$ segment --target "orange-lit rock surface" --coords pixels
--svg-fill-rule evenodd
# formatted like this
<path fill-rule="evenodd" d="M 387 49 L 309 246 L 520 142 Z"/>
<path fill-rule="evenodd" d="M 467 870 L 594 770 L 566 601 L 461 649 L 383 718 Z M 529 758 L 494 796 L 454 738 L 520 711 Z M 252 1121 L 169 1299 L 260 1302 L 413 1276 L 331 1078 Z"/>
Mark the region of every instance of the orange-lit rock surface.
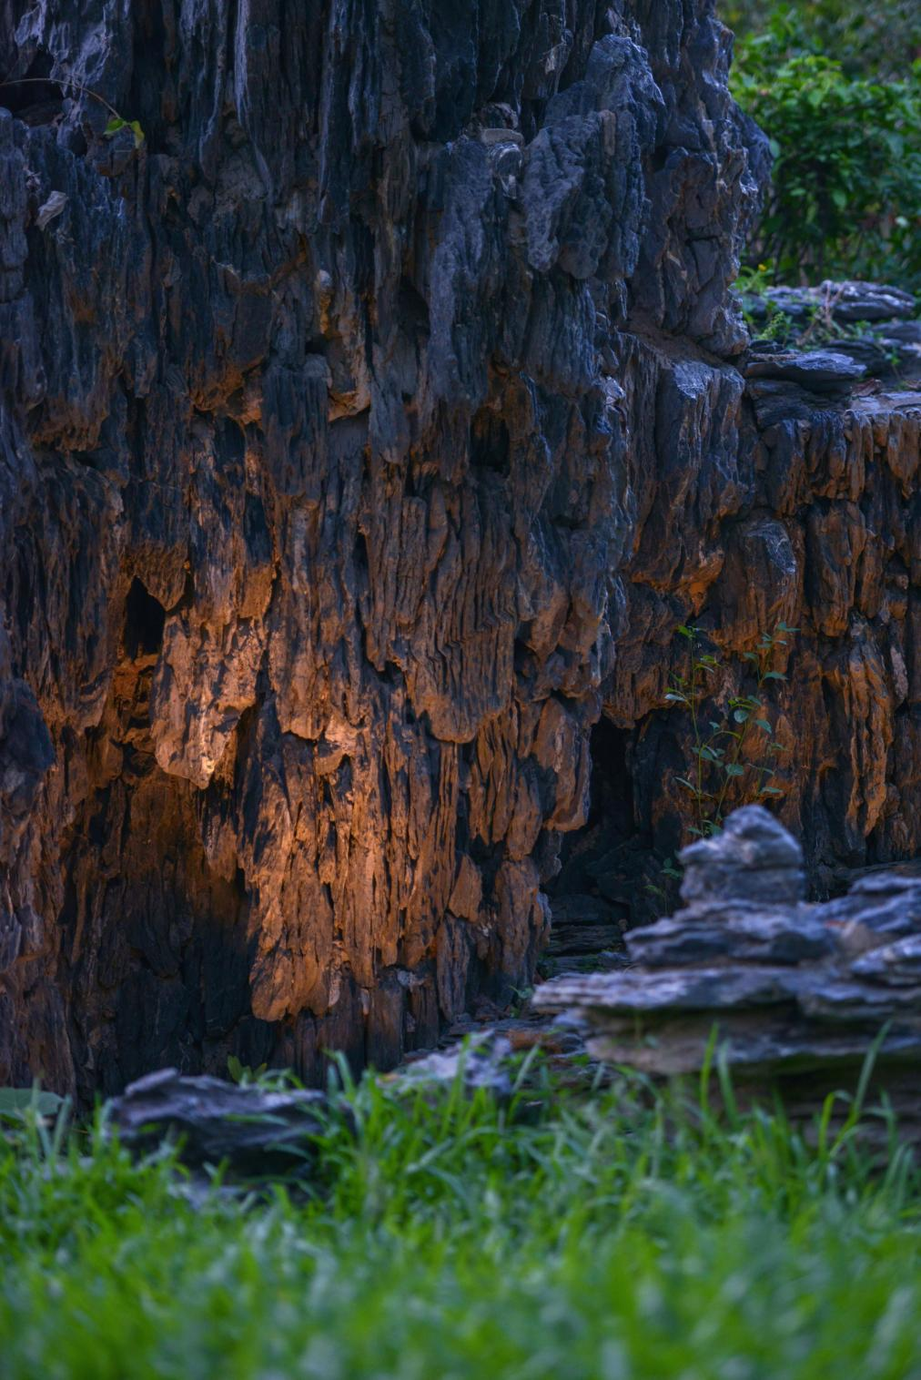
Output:
<path fill-rule="evenodd" d="M 388 1067 L 482 997 L 500 1003 L 530 981 L 557 889 L 579 892 L 579 839 L 625 847 L 631 859 L 599 884 L 603 899 L 628 920 L 642 912 L 642 878 L 676 843 L 687 724 L 660 709 L 680 621 L 695 617 L 733 657 L 777 617 L 800 627 L 778 703 L 778 736 L 791 747 L 783 815 L 802 835 L 814 874 L 917 851 L 921 826 L 921 576 L 917 544 L 918 399 L 820 399 L 788 381 L 757 396 L 739 368 L 747 338 L 727 289 L 764 170 L 764 143 L 728 101 L 728 38 L 703 0 L 509 0 L 291 4 L 160 0 L 127 8 L 93 0 L 65 19 L 49 0 L 0 8 L 0 72 L 51 81 L 0 90 L 0 1084 L 44 1080 L 86 1098 L 162 1065 L 223 1073 L 227 1058 L 290 1063 L 312 1081 L 328 1047 Z M 143 126 L 105 137 L 106 109 L 59 84 L 70 77 Z"/>

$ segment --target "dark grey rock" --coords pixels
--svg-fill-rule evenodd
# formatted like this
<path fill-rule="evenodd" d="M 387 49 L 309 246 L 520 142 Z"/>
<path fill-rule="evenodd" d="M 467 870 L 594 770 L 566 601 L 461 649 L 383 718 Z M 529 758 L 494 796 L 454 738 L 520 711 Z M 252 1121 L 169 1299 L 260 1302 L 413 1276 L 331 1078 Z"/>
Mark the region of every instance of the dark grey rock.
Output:
<path fill-rule="evenodd" d="M 511 1041 L 499 1030 L 492 1029 L 468 1035 L 464 1040 L 414 1060 L 396 1075 L 397 1081 L 408 1086 L 444 1087 L 454 1085 L 459 1079 L 467 1093 L 483 1088 L 501 1099 L 511 1096 L 512 1084 L 509 1062 L 512 1051 Z"/>
<path fill-rule="evenodd" d="M 881 872 L 860 878 L 851 888 L 847 895 L 815 907 L 816 915 L 824 925 L 845 927 L 857 925 L 877 936 L 879 943 L 913 934 L 921 930 L 921 877 Z"/>
<path fill-rule="evenodd" d="M 919 303 L 914 295 L 902 289 L 886 285 L 860 281 L 848 281 L 841 283 L 828 282 L 814 290 L 816 294 L 831 301 L 834 319 L 844 322 L 874 322 L 897 318 L 910 318 L 916 314 Z"/>
<path fill-rule="evenodd" d="M 629 955 L 634 962 L 649 968 L 702 964 L 716 961 L 776 964 L 793 964 L 827 957 L 833 952 L 834 942 L 830 930 L 812 915 L 810 908 L 778 905 L 776 910 L 768 909 L 766 902 L 749 901 L 716 898 L 694 904 L 692 914 L 682 910 L 676 916 L 630 931 Z"/>
<path fill-rule="evenodd" d="M 851 964 L 851 971 L 855 977 L 888 985 L 906 986 L 916 983 L 921 985 L 921 933 L 915 933 L 893 943 L 884 945 L 862 955 Z"/>
<path fill-rule="evenodd" d="M 324 1125 L 317 1113 L 327 1105 L 325 1095 L 316 1091 L 268 1091 L 256 1086 L 235 1085 L 208 1076 L 184 1077 L 174 1069 L 163 1069 L 134 1082 L 110 1104 L 111 1117 L 122 1143 L 137 1154 L 152 1150 L 165 1141 L 179 1144 L 181 1160 L 194 1167 L 227 1165 L 233 1173 L 246 1176 L 267 1177 L 287 1172 L 305 1172 L 313 1155 L 313 1139 Z"/>
<path fill-rule="evenodd" d="M 773 906 L 797 903 L 805 894 L 802 848 L 775 818 L 758 806 L 749 806 L 731 813 L 722 831 L 713 837 L 699 840 L 687 846 L 680 855 L 684 868 L 681 893 L 686 906 L 699 906 L 711 901 L 739 900 L 754 904 L 761 903 Z"/>
<path fill-rule="evenodd" d="M 913 317 L 918 309 L 917 299 L 910 293 L 899 288 L 863 281 L 827 281 L 816 287 L 798 287 L 782 286 L 766 289 L 764 298 L 775 310 L 783 312 L 797 322 L 805 323 L 819 313 L 826 314 L 834 321 L 844 324 L 863 322 L 871 323 Z M 768 314 L 762 306 L 763 315 Z"/>
<path fill-rule="evenodd" d="M 869 334 L 855 339 L 835 340 L 833 348 L 836 355 L 844 355 L 863 368 L 864 373 L 878 376 L 890 372 L 890 350 L 884 341 Z"/>
<path fill-rule="evenodd" d="M 792 382 L 814 393 L 840 394 L 850 392 L 851 386 L 865 375 L 865 365 L 832 348 L 807 351 L 785 351 L 767 354 L 753 354 L 745 367 L 746 379 L 774 379 Z"/>
<path fill-rule="evenodd" d="M 921 320 L 895 320 L 881 323 L 878 328 L 880 339 L 897 344 L 912 346 L 921 346 Z"/>

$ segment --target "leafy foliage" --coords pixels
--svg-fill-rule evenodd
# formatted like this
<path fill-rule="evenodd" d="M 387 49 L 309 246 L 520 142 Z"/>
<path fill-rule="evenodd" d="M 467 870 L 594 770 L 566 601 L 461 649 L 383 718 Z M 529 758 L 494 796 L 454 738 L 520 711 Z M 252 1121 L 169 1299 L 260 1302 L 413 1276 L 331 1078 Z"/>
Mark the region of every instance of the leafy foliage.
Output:
<path fill-rule="evenodd" d="M 689 832 L 698 837 L 708 837 L 721 830 L 727 811 L 748 803 L 766 803 L 784 793 L 774 782 L 776 757 L 783 747 L 775 740 L 765 697 L 770 682 L 786 679 L 776 666 L 780 650 L 788 646 L 788 636 L 798 631 L 781 622 L 772 634 L 762 633 L 755 651 L 743 652 L 743 659 L 752 664 L 755 682 L 753 693 L 729 696 L 724 710 L 710 709 L 721 717 L 705 719 L 707 704 L 714 705 L 714 683 L 722 666 L 717 654 L 701 650 L 703 639 L 697 627 L 681 625 L 677 631 L 691 646 L 690 667 L 685 675 L 672 674 L 665 703 L 689 712 L 692 734 L 692 760 L 688 774 L 675 779 L 691 798 L 693 822 Z"/>
<path fill-rule="evenodd" d="M 916 5 L 903 15 L 904 37 L 890 67 L 870 58 L 886 46 L 871 41 L 881 10 L 838 3 L 805 6 L 781 3 L 745 21 L 744 6 L 724 6 L 725 18 L 743 22 L 732 80 L 733 92 L 742 106 L 768 134 L 775 160 L 772 186 L 757 235 L 748 250 L 751 263 L 769 262 L 782 282 L 816 282 L 829 277 L 865 278 L 918 287 L 921 281 L 921 59 L 911 66 L 912 52 L 921 53 L 921 22 Z"/>
<path fill-rule="evenodd" d="M 763 0 L 722 0 L 718 8 L 724 21 L 744 42 L 768 28 L 773 32 L 780 60 L 806 52 L 831 55 L 837 59 L 848 76 L 886 80 L 901 79 L 912 62 L 921 57 L 921 13 L 916 0 L 784 0 L 766 5 Z"/>
<path fill-rule="evenodd" d="M 784 281 L 818 281 L 830 277 L 853 277 L 918 284 L 921 279 L 921 95 L 918 81 L 883 83 L 845 76 L 839 62 L 817 55 L 795 56 L 779 64 L 770 34 L 753 40 L 743 49 L 733 85 L 739 102 L 769 134 L 775 159 L 772 184 L 754 248 L 757 260 L 770 260 Z"/>
<path fill-rule="evenodd" d="M 837 1135 L 824 1117 L 810 1146 L 778 1113 L 738 1113 L 722 1079 L 723 1114 L 713 1111 L 708 1077 L 697 1094 L 652 1095 L 640 1080 L 624 1079 L 588 1098 L 563 1095 L 531 1068 L 509 1105 L 454 1087 L 438 1095 L 369 1079 L 345 1092 L 318 1140 L 319 1168 L 307 1194 L 279 1186 L 258 1193 L 190 1183 L 167 1151 L 133 1164 L 99 1117 L 89 1130 L 67 1130 L 29 1114 L 0 1136 L 0 1367 L 4 1380 L 207 1380 L 218 1375 L 244 1380 L 289 1376 L 305 1380 L 483 1380 L 662 1380 L 663 1376 L 816 1379 L 833 1373 L 893 1379 L 918 1373 L 921 1299 L 921 1181 L 910 1156 L 894 1139 L 885 1170 L 861 1146 L 857 1108 Z"/>

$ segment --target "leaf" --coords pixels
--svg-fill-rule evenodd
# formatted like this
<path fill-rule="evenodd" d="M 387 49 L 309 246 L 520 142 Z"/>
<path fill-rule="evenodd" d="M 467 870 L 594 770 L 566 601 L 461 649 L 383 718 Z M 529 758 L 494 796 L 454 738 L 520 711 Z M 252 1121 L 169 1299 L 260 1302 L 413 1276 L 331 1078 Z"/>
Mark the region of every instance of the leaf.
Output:
<path fill-rule="evenodd" d="M 52 1116 L 56 1114 L 64 1101 L 62 1097 L 50 1092 L 41 1091 L 36 1088 L 0 1088 L 0 1115 L 15 1114 L 33 1108 L 42 1116 Z"/>
<path fill-rule="evenodd" d="M 748 711 L 738 708 L 733 711 L 733 717 L 736 722 L 741 724 L 747 722 L 750 717 Z"/>
<path fill-rule="evenodd" d="M 767 786 L 762 788 L 759 792 L 760 795 L 782 796 L 784 792 L 781 789 L 774 786 Z"/>
<path fill-rule="evenodd" d="M 227 1070 L 232 1080 L 236 1083 L 240 1084 L 243 1080 L 245 1070 L 239 1058 L 233 1054 L 227 1056 Z"/>
<path fill-rule="evenodd" d="M 118 115 L 113 115 L 109 120 L 104 130 L 104 136 L 112 139 L 121 129 L 130 128 L 134 137 L 135 149 L 140 148 L 146 138 L 139 120 L 129 121 Z"/>
<path fill-rule="evenodd" d="M 766 719 L 758 717 L 755 721 L 758 727 L 768 734 L 772 734 L 772 726 Z"/>
<path fill-rule="evenodd" d="M 788 678 L 782 673 L 772 670 L 764 673 L 763 680 L 775 680 L 784 681 Z"/>
<path fill-rule="evenodd" d="M 745 768 L 739 764 L 733 763 L 728 763 L 723 767 L 727 776 L 735 778 L 744 776 Z"/>

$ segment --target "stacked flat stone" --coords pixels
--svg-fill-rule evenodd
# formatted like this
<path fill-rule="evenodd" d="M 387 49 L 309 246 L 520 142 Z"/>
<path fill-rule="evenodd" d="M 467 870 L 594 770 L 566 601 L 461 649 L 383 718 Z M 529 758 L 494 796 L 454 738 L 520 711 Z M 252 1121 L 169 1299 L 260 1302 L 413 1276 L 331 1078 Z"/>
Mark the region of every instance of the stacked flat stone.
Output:
<path fill-rule="evenodd" d="M 834 342 L 830 349 L 808 353 L 834 354 L 858 364 L 874 374 L 903 376 L 907 370 L 913 373 L 921 360 L 921 322 L 917 321 L 918 299 L 912 294 L 892 286 L 860 281 L 826 282 L 814 287 L 781 286 L 767 289 L 763 294 L 742 294 L 746 310 L 757 323 L 766 323 L 772 314 L 781 313 L 789 318 L 799 332 L 807 331 L 817 314 L 820 321 L 830 320 L 853 331 Z M 829 388 L 821 377 L 830 370 L 814 364 L 812 376 L 796 380 L 812 391 L 827 394 L 834 391 L 834 378 Z M 802 360 L 807 354 L 787 351 L 779 353 Z M 842 391 L 847 379 L 841 378 Z M 788 375 L 770 375 L 774 377 L 792 377 Z"/>
<path fill-rule="evenodd" d="M 886 871 L 861 878 L 845 897 L 820 904 L 805 903 L 802 849 L 783 826 L 759 806 L 735 811 L 720 836 L 696 842 L 684 850 L 683 910 L 626 936 L 630 966 L 621 971 L 550 981 L 537 990 L 533 1002 L 542 1011 L 575 1011 L 586 1018 L 593 1033 L 588 1048 L 599 1058 L 658 1076 L 696 1073 L 704 1066 L 714 1026 L 735 1079 L 794 1090 L 814 1106 L 829 1090 L 852 1083 L 884 1028 L 875 1059 L 878 1086 L 897 1091 L 900 1107 L 910 1118 L 921 1091 L 921 877 Z"/>

